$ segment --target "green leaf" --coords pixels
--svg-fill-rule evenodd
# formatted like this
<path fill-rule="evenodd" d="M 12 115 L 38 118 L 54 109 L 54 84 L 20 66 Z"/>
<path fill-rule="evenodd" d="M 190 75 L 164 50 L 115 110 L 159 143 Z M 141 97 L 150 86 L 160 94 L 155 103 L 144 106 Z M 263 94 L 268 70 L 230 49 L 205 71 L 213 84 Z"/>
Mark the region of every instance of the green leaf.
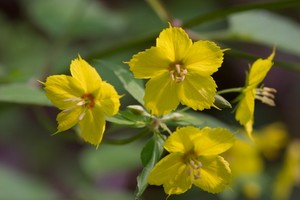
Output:
<path fill-rule="evenodd" d="M 70 38 L 71 37 L 83 37 L 87 38 L 90 36 L 97 36 L 109 33 L 116 31 L 120 31 L 124 26 L 125 21 L 123 17 L 118 13 L 114 13 L 99 2 L 82 0 L 54 0 L 48 1 L 32 0 L 25 4 L 25 7 L 29 16 L 34 23 L 49 34 L 56 36 L 61 36 L 66 35 Z"/>
<path fill-rule="evenodd" d="M 13 103 L 26 104 L 37 105 L 46 106 L 50 106 L 52 105 L 50 101 L 47 98 L 44 92 L 40 89 L 24 83 L 23 84 L 19 83 L 14 83 L 10 84 L 2 85 L 0 87 L 0 101 L 5 102 Z"/>
<path fill-rule="evenodd" d="M 251 11 L 233 15 L 229 17 L 230 33 L 233 37 L 237 37 L 246 41 L 253 41 L 271 46 L 275 46 L 276 48 L 281 49 L 287 51 L 296 55 L 300 55 L 300 41 L 299 43 L 300 28 L 299 24 L 285 17 L 277 15 L 273 13 L 266 11 L 258 10 L 260 11 Z"/>
<path fill-rule="evenodd" d="M 298 0 L 291 0 L 289 1 L 279 1 L 275 2 L 259 3 L 254 3 L 243 5 L 238 6 L 230 7 L 226 9 L 222 9 L 203 15 L 196 17 L 187 21 L 183 24 L 183 27 L 192 27 L 211 21 L 219 19 L 221 19 L 234 13 L 237 13 L 250 10 L 261 9 L 279 9 L 291 7 L 296 7 L 300 5 L 300 1 Z"/>
<path fill-rule="evenodd" d="M 232 132 L 237 132 L 237 128 L 235 128 L 223 122 L 216 118 L 209 115 L 197 112 L 181 112 L 179 113 L 183 116 L 178 118 L 177 119 L 177 120 L 173 122 L 176 126 L 189 126 L 187 125 L 195 126 L 200 128 L 208 126 L 208 127 L 217 128 L 221 127 L 229 130 Z"/>
<path fill-rule="evenodd" d="M 147 143 L 143 149 L 141 155 L 142 162 L 144 166 L 143 170 L 142 171 L 137 178 L 137 186 L 135 194 L 135 199 L 140 199 L 142 195 L 146 188 L 147 188 L 148 184 L 147 180 L 150 173 L 155 164 L 158 162 L 162 155 L 164 149 L 163 146 L 165 140 L 160 133 L 155 133 L 153 136 Z"/>
<path fill-rule="evenodd" d="M 143 96 L 144 98 L 144 88 L 143 81 L 138 79 L 134 78 L 131 72 L 126 68 L 121 65 L 103 61 L 100 60 L 96 61 L 102 65 L 100 66 L 102 66 L 114 73 L 119 80 L 120 80 L 123 85 L 124 89 L 134 98 L 141 104 L 144 105 Z"/>

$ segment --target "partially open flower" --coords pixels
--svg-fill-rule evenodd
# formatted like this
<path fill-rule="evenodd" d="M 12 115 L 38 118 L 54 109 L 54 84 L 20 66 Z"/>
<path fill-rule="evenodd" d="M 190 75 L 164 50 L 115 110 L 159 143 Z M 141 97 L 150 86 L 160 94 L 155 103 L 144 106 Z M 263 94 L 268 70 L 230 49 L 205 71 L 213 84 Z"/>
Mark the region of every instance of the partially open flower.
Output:
<path fill-rule="evenodd" d="M 266 87 L 258 88 L 258 86 L 263 80 L 271 68 L 273 64 L 273 60 L 275 55 L 275 51 L 274 49 L 269 57 L 265 59 L 259 59 L 254 62 L 250 68 L 249 74 L 246 81 L 246 84 L 240 96 L 238 97 L 239 101 L 237 108 L 235 117 L 237 121 L 239 121 L 241 125 L 244 125 L 246 131 L 249 137 L 253 140 L 252 135 L 253 128 L 254 118 L 255 98 L 271 106 L 275 106 L 274 97 L 275 99 L 274 93 L 276 93 L 276 89 Z"/>

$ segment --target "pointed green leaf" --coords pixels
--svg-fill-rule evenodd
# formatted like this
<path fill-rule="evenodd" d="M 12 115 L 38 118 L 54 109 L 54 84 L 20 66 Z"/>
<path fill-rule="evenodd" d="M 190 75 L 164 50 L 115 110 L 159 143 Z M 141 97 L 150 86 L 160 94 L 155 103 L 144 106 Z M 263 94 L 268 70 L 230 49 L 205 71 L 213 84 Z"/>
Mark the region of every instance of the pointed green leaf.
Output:
<path fill-rule="evenodd" d="M 141 157 L 144 167 L 144 168 L 137 178 L 137 186 L 135 194 L 135 198 L 136 200 L 140 199 L 143 193 L 147 187 L 148 185 L 148 177 L 152 169 L 157 162 L 158 162 L 162 155 L 164 149 L 163 146 L 165 138 L 161 137 L 163 136 L 158 133 L 155 133 L 151 139 L 148 142 L 143 149 L 141 153 Z"/>
<path fill-rule="evenodd" d="M 50 106 L 52 105 L 50 101 L 46 96 L 44 92 L 39 88 L 23 83 L 14 83 L 10 84 L 2 85 L 0 87 L 0 101 L 4 102 L 13 103 L 24 104 L 28 104 L 46 106 Z"/>
<path fill-rule="evenodd" d="M 97 61 L 99 64 L 100 62 L 101 67 L 104 67 L 109 70 L 115 74 L 116 78 L 118 78 L 123 85 L 124 89 L 134 98 L 141 104 L 144 105 L 143 96 L 144 98 L 144 88 L 143 81 L 138 79 L 136 79 L 134 78 L 132 73 L 129 70 L 127 66 L 127 68 L 122 65 L 104 61 L 98 60 Z"/>

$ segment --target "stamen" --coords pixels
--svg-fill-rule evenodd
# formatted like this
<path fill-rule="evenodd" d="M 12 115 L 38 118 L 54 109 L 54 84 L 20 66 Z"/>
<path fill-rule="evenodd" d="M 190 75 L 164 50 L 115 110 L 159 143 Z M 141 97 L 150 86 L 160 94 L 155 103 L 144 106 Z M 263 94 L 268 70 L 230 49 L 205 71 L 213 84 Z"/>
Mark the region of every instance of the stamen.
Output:
<path fill-rule="evenodd" d="M 276 95 L 272 94 L 278 92 L 273 88 L 263 87 L 265 88 L 260 88 L 256 89 L 256 96 L 255 98 L 270 106 L 275 106 L 275 102 L 274 101 L 275 96 Z"/>
<path fill-rule="evenodd" d="M 68 113 L 66 112 L 70 112 L 76 107 L 73 107 L 66 109 L 61 112 L 63 112 Z"/>
<path fill-rule="evenodd" d="M 75 105 L 80 106 L 85 105 L 87 103 L 83 100 L 81 101 L 80 101 Z"/>
<path fill-rule="evenodd" d="M 184 159 L 186 159 L 186 163 L 188 166 L 187 170 L 187 174 L 190 176 L 191 175 L 194 179 L 198 179 L 201 178 L 200 173 L 201 173 L 200 170 L 202 166 L 202 164 L 197 158 L 195 155 L 188 154 L 186 158 Z"/>
<path fill-rule="evenodd" d="M 179 83 L 185 80 L 185 76 L 188 72 L 187 69 L 183 68 L 182 64 L 178 63 L 174 63 L 170 65 L 169 70 L 171 80 L 176 81 L 174 82 Z"/>
<path fill-rule="evenodd" d="M 175 81 L 173 80 L 175 80 L 174 74 L 174 70 L 171 70 L 170 72 L 170 76 L 171 80 Z"/>
<path fill-rule="evenodd" d="M 78 120 L 81 121 L 84 117 L 86 112 L 85 111 L 83 112 L 79 115 Z"/>
<path fill-rule="evenodd" d="M 62 100 L 65 102 L 74 102 L 79 101 L 82 99 L 78 97 L 74 97 L 76 98 L 70 98 Z"/>
<path fill-rule="evenodd" d="M 175 67 L 178 74 L 180 74 L 181 71 L 180 66 L 182 65 L 178 64 L 175 64 Z"/>

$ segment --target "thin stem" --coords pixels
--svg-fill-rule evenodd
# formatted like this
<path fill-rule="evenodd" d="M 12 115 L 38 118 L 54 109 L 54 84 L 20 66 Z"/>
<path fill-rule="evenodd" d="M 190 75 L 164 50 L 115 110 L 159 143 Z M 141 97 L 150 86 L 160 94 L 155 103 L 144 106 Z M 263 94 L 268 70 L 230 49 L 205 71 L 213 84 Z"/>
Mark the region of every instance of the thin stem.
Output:
<path fill-rule="evenodd" d="M 150 133 L 148 129 L 145 129 L 143 130 L 139 133 L 131 137 L 124 139 L 119 139 L 121 140 L 115 139 L 104 139 L 103 142 L 109 144 L 118 145 L 122 145 L 130 143 Z"/>
<path fill-rule="evenodd" d="M 241 92 L 243 88 L 241 87 L 237 88 L 231 88 L 218 91 L 217 94 L 220 94 L 218 95 L 222 94 L 236 92 Z"/>
<path fill-rule="evenodd" d="M 169 22 L 172 21 L 172 18 L 165 6 L 164 6 L 160 0 L 146 0 L 148 3 L 153 9 L 160 18 L 161 20 L 165 22 Z"/>

